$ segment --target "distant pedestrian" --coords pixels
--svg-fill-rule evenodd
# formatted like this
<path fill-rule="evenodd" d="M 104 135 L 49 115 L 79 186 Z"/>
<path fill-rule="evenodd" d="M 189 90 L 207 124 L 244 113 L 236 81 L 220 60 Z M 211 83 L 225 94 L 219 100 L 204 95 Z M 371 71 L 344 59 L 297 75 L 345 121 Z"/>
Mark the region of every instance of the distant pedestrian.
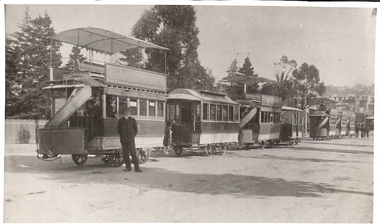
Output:
<path fill-rule="evenodd" d="M 361 137 L 363 138 L 365 134 L 365 127 L 364 123 L 361 123 L 360 128 L 361 133 Z"/>
<path fill-rule="evenodd" d="M 370 128 L 368 124 L 365 124 L 365 135 L 368 139 L 369 137 Z"/>
<path fill-rule="evenodd" d="M 355 137 L 358 138 L 359 134 L 360 127 L 359 123 L 356 123 L 355 126 Z"/>

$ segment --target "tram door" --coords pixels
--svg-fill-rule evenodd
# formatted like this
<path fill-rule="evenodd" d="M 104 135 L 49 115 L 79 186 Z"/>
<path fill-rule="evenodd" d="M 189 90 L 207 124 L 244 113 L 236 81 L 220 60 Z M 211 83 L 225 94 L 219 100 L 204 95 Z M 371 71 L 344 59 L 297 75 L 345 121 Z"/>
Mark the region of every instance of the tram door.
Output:
<path fill-rule="evenodd" d="M 171 102 L 167 101 L 167 116 L 168 122 L 172 123 L 171 127 L 172 133 L 172 146 L 187 146 L 191 145 L 191 136 L 194 129 L 194 125 L 192 113 L 192 106 L 191 101 L 177 101 Z"/>

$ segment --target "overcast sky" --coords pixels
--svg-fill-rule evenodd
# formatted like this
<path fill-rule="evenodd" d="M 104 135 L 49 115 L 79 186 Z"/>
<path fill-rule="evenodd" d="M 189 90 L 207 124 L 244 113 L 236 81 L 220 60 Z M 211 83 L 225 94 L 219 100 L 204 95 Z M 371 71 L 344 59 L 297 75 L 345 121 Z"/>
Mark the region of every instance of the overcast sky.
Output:
<path fill-rule="evenodd" d="M 247 6 L 235 6 L 230 2 L 228 6 L 217 6 L 213 5 L 203 6 L 195 5 L 197 20 L 196 24 L 200 31 L 199 35 L 200 45 L 198 49 L 199 57 L 203 66 L 211 70 L 217 80 L 227 76 L 226 71 L 234 59 L 238 59 L 238 66 L 241 67 L 245 58 L 249 57 L 254 68 L 254 72 L 266 78 L 274 79 L 273 64 L 285 54 L 290 60 L 295 59 L 299 66 L 303 63 L 313 64 L 319 69 L 321 78 L 327 85 L 344 85 L 351 86 L 357 83 L 368 85 L 374 83 L 375 45 L 376 17 L 372 17 L 373 5 L 363 4 L 358 5 L 338 4 L 325 4 L 312 7 L 308 4 L 302 6 L 280 6 L 276 5 L 264 6 L 251 5 Z M 106 5 L 101 5 L 19 5 L 5 4 L 5 33 L 12 33 L 19 30 L 16 25 L 21 24 L 25 14 L 26 6 L 32 19 L 39 15 L 43 16 L 46 10 L 51 19 L 57 33 L 68 29 L 91 26 L 110 30 L 129 36 L 132 28 L 144 10 L 149 9 L 152 5 Z"/>

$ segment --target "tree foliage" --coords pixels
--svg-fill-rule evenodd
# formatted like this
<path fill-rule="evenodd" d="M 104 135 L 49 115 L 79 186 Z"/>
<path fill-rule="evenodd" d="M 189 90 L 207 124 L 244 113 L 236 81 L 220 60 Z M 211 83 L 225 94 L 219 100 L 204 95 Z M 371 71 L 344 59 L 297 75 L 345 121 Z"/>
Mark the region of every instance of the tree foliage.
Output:
<path fill-rule="evenodd" d="M 237 74 L 239 69 L 237 65 L 238 61 L 237 63 L 237 59 L 234 59 L 234 61 L 232 61 L 230 66 L 226 72 L 228 73 L 228 76 L 233 76 Z"/>
<path fill-rule="evenodd" d="M 48 108 L 49 98 L 47 94 L 41 88 L 46 86 L 49 79 L 49 68 L 50 62 L 52 67 L 59 67 L 62 63 L 59 51 L 60 43 L 53 42 L 51 45 L 51 38 L 55 33 L 54 29 L 51 25 L 52 22 L 47 13 L 32 20 L 26 11 L 23 24 L 19 26 L 20 30 L 11 35 L 6 41 L 6 100 L 5 113 L 6 117 L 23 118 L 40 118 L 46 114 L 46 108 Z M 50 54 L 54 58 L 50 61 Z"/>
<path fill-rule="evenodd" d="M 132 35 L 138 38 L 169 48 L 166 57 L 166 69 L 165 66 L 165 54 L 164 50 L 148 49 L 145 50 L 146 56 L 146 60 L 141 62 L 146 69 L 162 72 L 166 72 L 168 76 L 168 86 L 169 90 L 181 87 L 184 88 L 211 88 L 213 85 L 205 84 L 213 80 L 211 71 L 207 72 L 198 59 L 197 49 L 200 43 L 197 36 L 199 31 L 195 24 L 196 20 L 196 13 L 193 6 L 185 5 L 178 5 L 174 6 L 168 5 L 153 6 L 150 10 L 146 10 L 134 26 L 132 31 Z"/>
<path fill-rule="evenodd" d="M 294 60 L 288 60 L 288 57 L 284 55 L 280 60 L 279 62 L 275 62 L 274 64 L 275 70 L 275 75 L 277 82 L 282 82 L 288 80 L 289 77 L 290 79 L 292 72 L 296 69 L 297 65 L 297 62 Z"/>
<path fill-rule="evenodd" d="M 64 68 L 72 70 L 77 68 L 78 66 L 78 62 L 80 63 L 87 59 L 86 58 L 82 53 L 81 55 L 81 48 L 79 46 L 75 45 L 72 48 L 71 53 L 70 53 L 68 62 L 65 64 Z"/>
<path fill-rule="evenodd" d="M 249 57 L 248 57 L 244 59 L 243 67 L 239 68 L 239 72 L 243 74 L 244 75 L 250 76 L 254 74 L 254 68 L 253 68 L 251 63 Z"/>
<path fill-rule="evenodd" d="M 300 68 L 299 68 L 293 72 L 294 88 L 296 90 L 295 97 L 300 108 L 304 109 L 308 107 L 311 99 L 317 96 L 322 96 L 326 90 L 326 88 L 323 82 L 320 82 L 320 78 L 319 71 L 314 65 L 308 65 L 307 63 L 303 63 Z"/>

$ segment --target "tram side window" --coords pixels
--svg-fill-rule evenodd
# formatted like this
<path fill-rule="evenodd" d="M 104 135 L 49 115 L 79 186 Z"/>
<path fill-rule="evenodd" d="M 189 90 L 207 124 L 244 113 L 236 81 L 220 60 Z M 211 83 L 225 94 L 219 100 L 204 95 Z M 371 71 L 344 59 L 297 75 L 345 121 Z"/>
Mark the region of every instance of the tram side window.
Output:
<path fill-rule="evenodd" d="M 143 99 L 139 99 L 140 113 L 141 116 L 146 116 L 147 114 L 147 100 Z"/>
<path fill-rule="evenodd" d="M 221 121 L 222 119 L 222 106 L 221 105 L 217 105 L 217 121 Z"/>
<path fill-rule="evenodd" d="M 131 97 L 130 101 L 131 115 L 137 115 L 137 110 L 138 112 L 137 107 L 137 99 L 132 99 Z"/>
<path fill-rule="evenodd" d="M 215 104 L 211 104 L 210 107 L 210 120 L 215 121 L 216 119 L 216 105 Z"/>
<path fill-rule="evenodd" d="M 209 118 L 209 104 L 207 103 L 203 103 L 203 120 L 208 120 Z"/>
<path fill-rule="evenodd" d="M 238 106 L 234 106 L 234 121 L 238 121 L 239 119 L 239 107 Z"/>
<path fill-rule="evenodd" d="M 261 123 L 264 123 L 265 119 L 265 112 L 261 112 Z"/>
<path fill-rule="evenodd" d="M 173 120 L 177 120 L 178 122 L 179 118 L 179 105 L 169 104 L 168 111 L 167 110 L 168 115 L 169 116 L 167 116 L 170 121 Z"/>
<path fill-rule="evenodd" d="M 159 117 L 163 117 L 164 115 L 164 102 L 158 101 L 157 104 L 157 116 Z"/>
<path fill-rule="evenodd" d="M 154 101 L 149 101 L 149 116 L 156 116 L 156 102 Z"/>
<path fill-rule="evenodd" d="M 268 113 L 270 114 L 270 121 L 269 122 L 273 123 L 274 121 L 274 113 L 270 112 L 272 113 Z"/>
<path fill-rule="evenodd" d="M 233 121 L 233 106 L 229 106 L 228 111 L 228 119 L 229 121 Z"/>
<path fill-rule="evenodd" d="M 224 105 L 223 105 L 222 109 L 223 115 L 222 113 L 223 121 L 228 121 L 228 106 Z"/>
<path fill-rule="evenodd" d="M 124 114 L 125 110 L 127 106 L 127 98 L 125 97 L 119 97 L 119 108 L 118 106 L 119 110 L 119 114 Z"/>

